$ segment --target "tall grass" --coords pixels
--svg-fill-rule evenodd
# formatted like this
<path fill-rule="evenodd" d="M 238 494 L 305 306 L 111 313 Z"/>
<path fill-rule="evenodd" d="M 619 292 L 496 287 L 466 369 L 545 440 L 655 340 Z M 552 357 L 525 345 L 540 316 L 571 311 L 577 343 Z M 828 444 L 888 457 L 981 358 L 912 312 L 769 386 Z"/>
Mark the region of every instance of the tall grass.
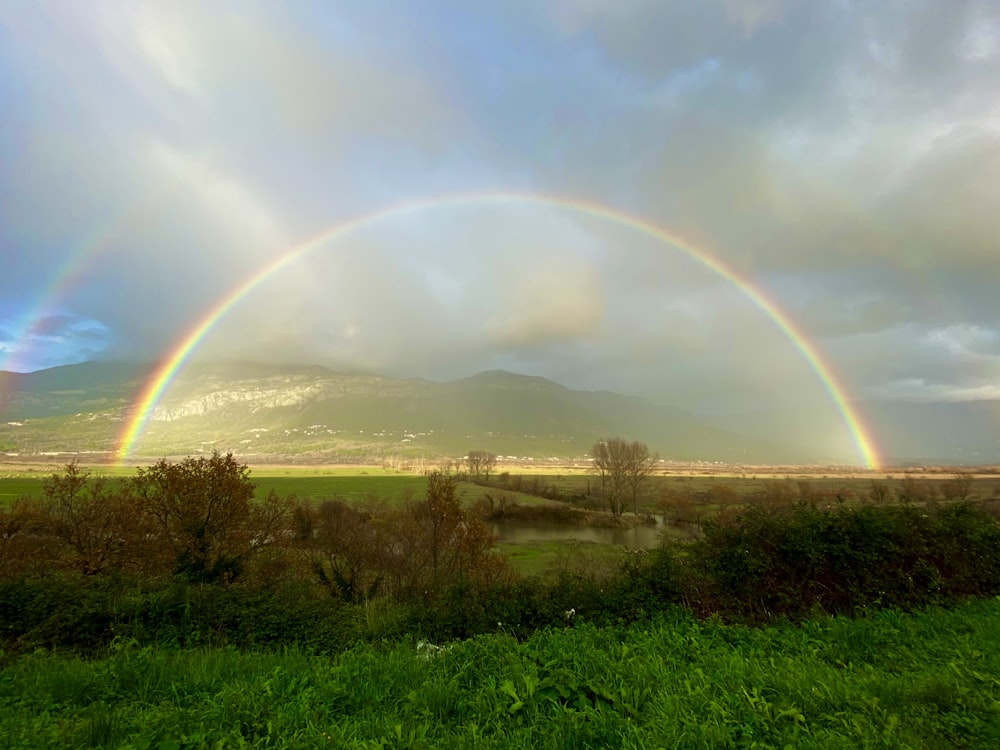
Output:
<path fill-rule="evenodd" d="M 704 747 L 852 748 L 863 747 L 1000 747 L 1000 600 L 996 599 L 907 615 L 891 609 L 863 619 L 821 618 L 799 626 L 777 625 L 761 630 L 699 621 L 677 611 L 642 625 L 600 628 L 589 625 L 541 631 L 522 642 L 500 632 L 433 649 L 405 639 L 390 645 L 359 645 L 334 657 L 313 656 L 294 649 L 269 653 L 216 649 L 163 649 L 118 642 L 99 660 L 42 653 L 22 657 L 0 672 L 0 745 L 6 748 L 413 747 Z"/>

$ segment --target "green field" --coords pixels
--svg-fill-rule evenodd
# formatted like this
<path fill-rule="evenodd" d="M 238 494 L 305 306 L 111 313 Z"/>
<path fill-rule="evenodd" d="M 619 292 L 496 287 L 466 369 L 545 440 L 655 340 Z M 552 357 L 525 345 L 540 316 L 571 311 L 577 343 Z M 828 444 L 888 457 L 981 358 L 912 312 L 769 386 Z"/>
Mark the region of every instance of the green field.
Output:
<path fill-rule="evenodd" d="M 421 474 L 407 473 L 374 467 L 318 468 L 303 467 L 283 468 L 266 467 L 252 470 L 251 477 L 257 488 L 257 497 L 263 497 L 272 490 L 280 496 L 308 500 L 336 498 L 352 501 L 360 501 L 376 498 L 390 502 L 397 502 L 411 495 L 415 498 L 422 496 L 427 478 Z M 49 469 L 0 471 L 0 505 L 8 505 L 19 497 L 40 496 L 44 479 L 62 468 L 55 465 Z M 90 470 L 95 476 L 122 477 L 134 475 L 136 469 L 115 467 L 94 467 Z M 475 484 L 462 482 L 459 490 L 467 503 L 482 496 L 483 489 Z M 533 503 L 539 500 L 527 494 L 511 492 L 510 496 L 520 503 Z"/>
<path fill-rule="evenodd" d="M 404 499 L 408 493 L 415 497 L 422 496 L 426 482 L 425 477 L 417 475 L 383 474 L 367 474 L 363 473 L 347 474 L 324 473 L 318 471 L 314 474 L 302 473 L 272 474 L 264 472 L 255 472 L 252 477 L 257 486 L 257 497 L 262 497 L 272 490 L 280 496 L 293 496 L 299 499 L 318 500 L 336 498 L 352 501 L 359 501 L 375 498 L 391 502 Z"/>
<path fill-rule="evenodd" d="M 619 570 L 627 553 L 625 548 L 615 545 L 568 540 L 564 541 L 528 541 L 515 543 L 501 542 L 497 548 L 507 559 L 515 571 L 521 576 L 557 576 L 565 573 L 573 575 L 600 577 Z"/>
<path fill-rule="evenodd" d="M 503 633 L 427 647 L 408 639 L 382 646 L 360 645 L 340 655 L 314 656 L 292 648 L 281 653 L 209 649 L 139 648 L 124 641 L 96 660 L 41 652 L 18 659 L 0 671 L 0 746 L 7 748 L 328 748 L 332 747 L 487 748 L 752 748 L 994 748 L 1000 746 L 1000 601 L 993 599 L 963 605 L 951 611 L 934 610 L 908 615 L 886 610 L 864 619 L 821 618 L 802 625 L 752 629 L 698 621 L 681 613 L 628 627 L 579 626 L 539 632 L 521 643 Z"/>

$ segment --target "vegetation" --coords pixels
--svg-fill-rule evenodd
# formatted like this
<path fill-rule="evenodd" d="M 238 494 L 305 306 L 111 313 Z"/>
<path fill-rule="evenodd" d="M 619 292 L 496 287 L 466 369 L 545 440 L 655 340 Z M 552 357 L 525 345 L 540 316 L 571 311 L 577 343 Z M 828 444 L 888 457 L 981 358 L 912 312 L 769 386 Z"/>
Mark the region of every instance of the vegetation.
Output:
<path fill-rule="evenodd" d="M 602 493 L 606 496 L 608 507 L 615 516 L 621 516 L 624 501 L 630 498 L 633 513 L 638 513 L 638 498 L 640 485 L 653 471 L 659 459 L 657 455 L 651 454 L 646 444 L 638 441 L 629 441 L 616 437 L 598 441 L 591 449 L 592 469 L 600 479 Z"/>
<path fill-rule="evenodd" d="M 599 747 L 993 748 L 1000 740 L 1000 600 L 987 600 L 948 611 L 931 610 L 907 617 L 892 609 L 858 620 L 819 618 L 803 625 L 754 629 L 699 621 L 678 612 L 638 625 L 598 627 L 570 622 L 520 641 L 503 632 L 445 645 L 403 639 L 387 646 L 357 645 L 337 655 L 320 657 L 294 646 L 276 653 L 213 648 L 154 649 L 120 638 L 101 658 L 90 660 L 41 652 L 23 657 L 0 672 L 0 743 L 6 748 L 124 748 L 529 747 L 562 748 Z"/>
<path fill-rule="evenodd" d="M 315 601 L 330 598 L 349 608 L 384 603 L 405 615 L 410 627 L 433 637 L 464 636 L 491 630 L 498 620 L 525 630 L 559 621 L 563 601 L 593 622 L 632 621 L 681 604 L 700 614 L 759 624 L 781 617 L 801 619 L 815 613 L 858 614 L 880 606 L 921 607 L 1000 593 L 1000 526 L 989 508 L 964 501 L 970 490 L 954 481 L 953 503 L 828 504 L 807 486 L 772 485 L 737 512 L 730 506 L 703 522 L 700 539 L 625 556 L 619 564 L 579 571 L 564 565 L 556 576 L 540 582 L 518 580 L 497 550 L 483 518 L 522 510 L 512 501 L 460 503 L 456 477 L 433 471 L 427 478 L 424 498 L 389 504 L 299 501 L 272 493 L 255 500 L 248 469 L 228 454 L 160 462 L 125 479 L 94 477 L 73 464 L 44 481 L 42 498 L 25 498 L 0 514 L 0 578 L 12 609 L 18 596 L 40 597 L 8 623 L 7 637 L 25 647 L 38 643 L 75 647 L 75 632 L 49 633 L 63 613 L 58 599 L 46 601 L 48 586 L 77 585 L 86 606 L 110 607 L 99 643 L 129 631 L 132 622 L 148 623 L 149 596 L 175 596 L 174 586 L 206 586 L 260 593 L 286 586 Z M 594 514 L 563 504 L 525 510 L 590 523 Z M 131 601 L 133 620 L 126 618 L 114 600 L 136 585 L 145 594 Z M 201 593 L 208 610 L 228 594 Z M 899 490 L 911 498 L 920 486 L 904 482 Z M 205 627 L 220 630 L 211 614 Z"/>
<path fill-rule="evenodd" d="M 481 477 L 488 482 L 490 473 L 494 470 L 497 464 L 497 455 L 491 452 L 482 450 L 473 450 L 468 452 L 466 460 L 469 476 L 477 480 Z"/>
<path fill-rule="evenodd" d="M 703 746 L 994 746 L 1000 734 L 1000 526 L 989 502 L 971 502 L 978 488 L 956 476 L 932 492 L 921 482 L 871 483 L 864 505 L 791 482 L 766 484 L 754 495 L 708 491 L 717 508 L 693 542 L 567 558 L 549 549 L 558 570 L 545 577 L 517 575 L 498 552 L 481 516 L 487 503 L 462 504 L 455 475 L 431 472 L 421 498 L 392 503 L 294 500 L 272 493 L 258 498 L 248 468 L 226 454 L 153 464 L 130 477 L 101 478 L 72 465 L 45 480 L 42 494 L 0 510 L 0 740 L 4 747 L 108 746 L 112 747 L 293 746 Z"/>

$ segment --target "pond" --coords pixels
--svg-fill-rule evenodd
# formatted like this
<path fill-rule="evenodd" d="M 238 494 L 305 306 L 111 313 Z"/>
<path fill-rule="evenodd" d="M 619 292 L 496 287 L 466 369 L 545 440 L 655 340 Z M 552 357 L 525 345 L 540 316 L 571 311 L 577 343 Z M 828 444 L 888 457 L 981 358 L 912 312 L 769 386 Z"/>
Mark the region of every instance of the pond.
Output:
<path fill-rule="evenodd" d="M 679 527 L 669 524 L 664 524 L 660 518 L 655 525 L 639 525 L 632 528 L 615 528 L 562 524 L 550 522 L 526 522 L 505 519 L 489 523 L 490 531 L 497 536 L 499 541 L 505 543 L 523 543 L 535 541 L 577 541 L 626 546 L 633 548 L 653 548 L 659 544 L 663 535 L 673 538 L 691 538 L 694 533 L 693 528 Z"/>

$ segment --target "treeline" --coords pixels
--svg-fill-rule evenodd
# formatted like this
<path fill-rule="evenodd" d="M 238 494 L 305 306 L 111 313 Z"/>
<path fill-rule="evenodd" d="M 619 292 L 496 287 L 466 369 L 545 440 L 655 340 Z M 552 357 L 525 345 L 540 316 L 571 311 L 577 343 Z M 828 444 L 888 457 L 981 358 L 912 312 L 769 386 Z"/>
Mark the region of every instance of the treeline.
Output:
<path fill-rule="evenodd" d="M 74 465 L 47 480 L 42 499 L 26 499 L 0 512 L 0 647 L 11 654 L 38 647 L 103 648 L 117 639 L 176 644 L 207 643 L 274 647 L 294 642 L 320 651 L 339 650 L 359 640 L 395 639 L 405 634 L 441 639 L 499 630 L 523 637 L 536 630 L 584 620 L 597 623 L 633 622 L 682 605 L 699 615 L 750 623 L 831 613 L 854 615 L 879 607 L 910 608 L 1000 594 L 1000 523 L 981 508 L 965 502 L 937 506 L 885 505 L 819 507 L 805 499 L 783 506 L 763 505 L 705 524 L 703 538 L 678 546 L 666 542 L 654 551 L 632 551 L 617 569 L 545 579 L 516 577 L 493 548 L 494 540 L 479 515 L 460 506 L 453 476 L 430 474 L 424 499 L 399 506 L 354 506 L 333 500 L 318 504 L 271 496 L 255 503 L 248 469 L 228 455 L 160 463 L 125 481 L 91 477 Z"/>
<path fill-rule="evenodd" d="M 230 455 L 190 458 L 174 464 L 163 460 L 125 480 L 94 477 L 74 464 L 44 481 L 41 498 L 24 498 L 0 513 L 0 580 L 64 573 L 87 578 L 98 576 L 132 576 L 150 579 L 176 578 L 190 584 L 254 584 L 311 578 L 340 598 L 351 602 L 386 594 L 402 599 L 433 594 L 459 576 L 488 580 L 508 574 L 501 558 L 490 553 L 494 541 L 480 518 L 464 511 L 457 496 L 455 478 L 437 472 L 429 475 L 424 499 L 392 508 L 374 505 L 363 509 L 334 500 L 317 503 L 282 498 L 272 491 L 261 503 L 254 500 L 255 487 L 248 468 Z"/>

